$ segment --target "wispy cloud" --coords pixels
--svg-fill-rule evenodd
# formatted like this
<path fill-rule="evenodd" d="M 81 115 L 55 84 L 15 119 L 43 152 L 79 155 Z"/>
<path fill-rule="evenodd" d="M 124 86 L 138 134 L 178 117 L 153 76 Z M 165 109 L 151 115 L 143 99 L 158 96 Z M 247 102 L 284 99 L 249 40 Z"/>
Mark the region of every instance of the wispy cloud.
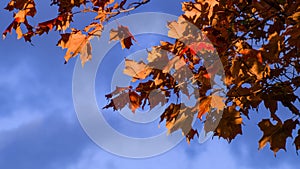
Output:
<path fill-rule="evenodd" d="M 65 168 L 64 166 L 76 161 L 81 155 L 81 153 L 90 142 L 78 124 L 70 123 L 66 122 L 64 118 L 53 116 L 48 116 L 41 119 L 37 119 L 33 120 L 29 123 L 21 125 L 17 128 L 6 131 L 0 131 L 1 138 L 0 141 L 0 167 L 3 168 L 19 169 L 23 168 L 38 169 L 46 169 Z"/>

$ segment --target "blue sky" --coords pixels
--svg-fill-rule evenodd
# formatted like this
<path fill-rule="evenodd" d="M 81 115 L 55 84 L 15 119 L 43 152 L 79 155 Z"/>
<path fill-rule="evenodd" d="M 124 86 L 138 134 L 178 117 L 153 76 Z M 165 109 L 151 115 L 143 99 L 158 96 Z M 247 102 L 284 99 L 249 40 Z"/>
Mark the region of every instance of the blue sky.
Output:
<path fill-rule="evenodd" d="M 137 169 L 141 168 L 150 169 L 157 168 L 188 169 L 218 169 L 222 168 L 237 169 L 294 169 L 299 168 L 300 158 L 296 155 L 294 147 L 291 145 L 292 139 L 287 140 L 287 152 L 281 151 L 274 157 L 268 146 L 262 150 L 258 151 L 258 141 L 262 135 L 256 125 L 258 123 L 257 112 L 250 114 L 251 121 L 245 120 L 244 132 L 243 136 L 239 136 L 230 144 L 223 140 L 216 138 L 203 144 L 198 144 L 195 140 L 189 145 L 184 141 L 168 152 L 151 158 L 141 159 L 133 159 L 120 157 L 104 151 L 90 140 L 79 124 L 73 104 L 72 93 L 72 76 L 75 63 L 75 58 L 64 66 L 63 61 L 64 51 L 55 46 L 59 37 L 56 32 L 51 32 L 48 36 L 33 38 L 34 47 L 22 40 L 16 40 L 15 33 L 0 41 L 0 141 L 0 169 L 105 169 Z M 163 12 L 177 15 L 181 13 L 180 1 L 174 0 L 167 0 L 163 1 L 153 0 L 148 4 L 135 12 L 142 12 L 146 11 L 157 12 Z M 0 1 L 0 15 L 1 21 L 0 30 L 4 30 L 12 19 L 12 14 L 4 10 L 7 1 Z M 47 11 L 41 11 L 36 17 L 43 20 L 47 19 Z M 258 117 L 267 117 L 266 110 L 261 108 Z M 48 9 L 49 2 L 43 4 L 39 1 L 38 6 L 44 9 Z M 279 111 L 288 111 L 282 107 Z"/>

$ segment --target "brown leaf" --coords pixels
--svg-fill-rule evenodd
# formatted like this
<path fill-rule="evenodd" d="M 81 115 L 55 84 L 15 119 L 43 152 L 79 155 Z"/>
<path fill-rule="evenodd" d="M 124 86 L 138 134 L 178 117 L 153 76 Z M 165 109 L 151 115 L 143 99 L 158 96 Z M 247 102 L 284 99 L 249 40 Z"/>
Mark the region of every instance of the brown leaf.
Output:
<path fill-rule="evenodd" d="M 105 9 L 103 8 L 109 4 L 111 4 L 115 1 L 113 0 L 91 0 L 91 1 L 95 7 L 96 6 L 101 7 L 101 9 Z"/>
<path fill-rule="evenodd" d="M 124 91 L 129 89 L 129 87 L 119 87 L 117 86 L 115 90 L 109 94 L 105 95 L 106 98 L 109 99 L 113 97 L 115 95 L 117 95 Z"/>
<path fill-rule="evenodd" d="M 288 137 L 292 137 L 292 132 L 295 128 L 298 123 L 299 125 L 299 121 L 290 119 L 286 120 L 283 125 L 281 122 L 277 122 L 276 126 L 272 124 L 269 119 L 263 119 L 258 125 L 263 132 L 263 136 L 262 137 L 259 141 L 259 149 L 261 149 L 266 146 L 267 143 L 269 142 L 271 146 L 270 145 L 270 149 L 274 152 L 275 157 L 276 155 L 276 153 L 281 149 L 286 150 L 286 140 Z"/>
<path fill-rule="evenodd" d="M 175 68 L 173 69 L 177 70 L 186 65 L 186 63 L 183 58 L 181 58 L 178 56 L 174 56 L 163 69 L 163 73 L 168 73 L 172 70 L 171 69 Z"/>
<path fill-rule="evenodd" d="M 33 17 L 36 13 L 35 3 L 34 0 L 11 0 L 8 4 L 4 9 L 11 11 L 14 9 L 23 10 L 27 11 L 26 12 L 26 15 L 31 16 Z"/>
<path fill-rule="evenodd" d="M 20 39 L 23 35 L 20 25 L 20 24 L 25 22 L 26 18 L 26 14 L 27 14 L 25 10 L 20 10 L 20 11 L 16 13 L 14 17 L 14 21 L 9 25 L 3 33 L 3 39 L 5 39 L 5 38 L 7 34 L 7 33 L 11 33 L 12 29 L 16 29 L 15 30 L 17 34 L 17 39 Z"/>
<path fill-rule="evenodd" d="M 11 33 L 12 29 L 15 29 L 17 34 L 17 39 L 19 39 L 23 37 L 23 34 L 20 26 L 22 22 L 23 23 L 24 23 L 26 27 L 29 32 L 32 31 L 32 26 L 28 24 L 28 22 L 26 16 L 30 16 L 33 17 L 36 13 L 35 3 L 34 0 L 11 0 L 8 4 L 4 9 L 11 11 L 14 9 L 20 10 L 14 15 L 14 20 L 6 29 L 3 33 L 2 35 L 4 40 L 5 36 L 6 38 L 7 33 Z M 31 40 L 26 40 L 26 39 L 24 40 L 29 41 Z"/>
<path fill-rule="evenodd" d="M 134 113 L 136 109 L 140 107 L 141 103 L 141 98 L 136 92 L 132 91 L 130 91 L 129 94 L 129 98 L 130 102 L 129 106 L 133 113 Z"/>
<path fill-rule="evenodd" d="M 233 59 L 232 64 L 231 68 L 230 66 L 230 71 L 233 77 L 236 78 L 238 77 L 241 72 L 240 70 L 241 68 L 241 61 L 240 61 L 237 59 Z"/>
<path fill-rule="evenodd" d="M 157 90 L 152 90 L 149 95 L 149 99 L 150 109 L 152 109 L 158 105 L 161 104 L 161 106 L 165 105 L 166 103 L 166 97 L 161 91 Z"/>
<path fill-rule="evenodd" d="M 215 6 L 219 4 L 219 1 L 218 0 L 198 0 L 201 2 L 202 1 L 203 4 L 203 2 L 208 4 L 209 6 L 208 18 L 211 19 L 212 15 L 213 17 L 214 10 L 213 10 Z"/>
<path fill-rule="evenodd" d="M 182 134 L 188 138 L 189 136 L 189 134 L 192 128 L 192 123 L 194 115 L 196 112 L 191 109 L 192 108 L 187 107 L 183 104 L 182 104 L 178 107 L 173 107 L 178 109 L 172 109 L 176 111 L 171 111 L 175 114 L 170 114 L 174 117 L 170 118 L 172 119 L 166 120 L 166 126 L 168 129 L 168 134 L 172 133 L 180 129 L 182 130 Z"/>
<path fill-rule="evenodd" d="M 235 108 L 235 106 L 228 106 L 228 107 L 224 109 L 221 120 L 220 121 L 216 129 L 215 130 L 214 136 L 218 136 L 223 138 L 230 142 L 231 142 L 231 140 L 235 138 L 238 134 L 242 134 L 242 130 L 241 126 L 242 122 L 242 117 L 240 116 L 240 112 L 238 112 Z"/>
<path fill-rule="evenodd" d="M 298 134 L 294 141 L 295 147 L 298 155 L 298 150 L 300 150 L 300 128 L 298 131 Z"/>
<path fill-rule="evenodd" d="M 102 108 L 104 109 L 113 108 L 113 110 L 120 110 L 122 109 L 128 104 L 133 113 L 134 113 L 136 109 L 140 107 L 143 98 L 136 92 L 131 90 L 131 87 L 117 87 L 116 90 L 111 93 L 106 95 L 106 98 L 111 101 L 108 104 Z"/>
<path fill-rule="evenodd" d="M 180 108 L 180 106 L 182 105 L 178 104 L 171 103 L 165 110 L 160 117 L 160 122 L 162 122 L 165 118 L 166 122 L 170 122 L 174 120 L 176 120 L 174 119 L 178 116 Z"/>
<path fill-rule="evenodd" d="M 269 109 L 271 113 L 275 113 L 278 108 L 277 101 L 277 100 L 272 99 L 272 97 L 268 95 L 264 98 L 264 103 L 265 107 Z"/>
<path fill-rule="evenodd" d="M 207 114 L 206 119 L 204 123 L 204 129 L 205 133 L 207 133 L 215 131 L 215 130 L 217 127 L 222 117 L 222 113 L 218 112 L 215 110 Z"/>
<path fill-rule="evenodd" d="M 245 60 L 250 59 L 248 58 L 253 58 L 258 59 L 256 60 L 260 63 L 263 63 L 261 52 L 253 49 L 243 49 L 238 52 L 243 55 L 245 56 L 243 56 Z"/>
<path fill-rule="evenodd" d="M 136 88 L 135 90 L 138 92 L 142 92 L 142 93 L 144 92 L 149 93 L 154 90 L 158 88 L 159 87 L 154 84 L 156 83 L 151 80 L 150 80 L 146 82 L 143 82 L 139 83 L 139 84 Z"/>
<path fill-rule="evenodd" d="M 68 1 L 64 0 L 52 0 L 52 4 L 50 5 L 58 5 L 58 11 L 61 13 L 67 12 L 71 12 L 74 7 L 77 6 L 75 7 L 80 7 L 82 5 L 86 5 L 87 0 L 66 0 Z"/>
<path fill-rule="evenodd" d="M 56 30 L 65 30 L 69 27 L 72 20 L 73 15 L 68 13 L 64 13 L 59 15 L 55 18 L 44 22 L 39 23 L 37 29 L 36 28 L 36 33 L 40 35 L 46 32 L 47 33 L 53 29 L 55 27 Z"/>
<path fill-rule="evenodd" d="M 163 49 L 159 46 L 155 46 L 157 47 L 153 47 L 151 51 L 148 51 L 148 55 L 147 59 L 149 63 L 149 65 L 155 67 L 157 69 L 163 69 L 169 61 L 168 56 L 167 50 Z"/>
<path fill-rule="evenodd" d="M 205 98 L 201 99 L 199 104 L 198 105 L 198 113 L 197 117 L 201 120 L 202 120 L 202 116 L 209 111 L 210 111 L 212 98 L 213 97 L 209 96 L 207 97 L 203 97 Z"/>
<path fill-rule="evenodd" d="M 190 145 L 190 142 L 194 137 L 196 134 L 199 138 L 199 134 L 197 130 L 191 129 L 187 135 L 186 136 L 187 141 Z"/>
<path fill-rule="evenodd" d="M 109 101 L 111 102 L 102 108 L 104 109 L 113 108 L 114 112 L 116 110 L 121 110 L 123 108 L 130 102 L 129 99 L 128 93 L 122 93 L 120 94 L 114 98 Z"/>
<path fill-rule="evenodd" d="M 7 34 L 7 33 L 11 33 L 13 28 L 17 29 L 17 27 L 20 27 L 20 24 L 14 20 L 5 30 L 2 35 L 3 39 L 5 39 Z"/>
<path fill-rule="evenodd" d="M 110 31 L 110 41 L 114 40 L 115 41 L 120 40 L 120 42 L 123 50 L 125 48 L 129 49 L 133 44 L 132 45 L 132 40 L 136 41 L 134 37 L 130 32 L 128 28 L 128 27 L 120 25 L 119 25 L 117 29 L 118 30 L 112 29 Z"/>

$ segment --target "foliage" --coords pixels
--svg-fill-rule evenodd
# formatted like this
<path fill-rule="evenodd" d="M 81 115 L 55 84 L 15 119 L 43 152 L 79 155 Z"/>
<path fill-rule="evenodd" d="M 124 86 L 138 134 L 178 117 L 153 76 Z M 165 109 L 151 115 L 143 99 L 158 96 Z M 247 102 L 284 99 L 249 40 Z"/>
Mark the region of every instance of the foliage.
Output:
<path fill-rule="evenodd" d="M 165 120 L 169 133 L 181 129 L 188 142 L 198 134 L 197 130 L 192 128 L 192 122 L 195 115 L 201 120 L 205 120 L 204 128 L 206 132 L 213 132 L 215 136 L 223 138 L 229 141 L 233 140 L 238 134 L 242 134 L 243 119 L 249 117 L 250 110 L 258 110 L 259 106 L 265 106 L 269 111 L 269 118 L 261 120 L 258 125 L 264 135 L 259 141 L 259 149 L 263 148 L 268 142 L 275 155 L 280 149 L 285 149 L 287 137 L 295 137 L 294 142 L 296 150 L 300 150 L 300 141 L 299 106 L 300 98 L 295 92 L 300 88 L 300 1 L 296 0 L 196 0 L 182 3 L 183 14 L 177 20 L 168 23 L 169 32 L 168 36 L 175 39 L 175 42 L 161 42 L 160 46 L 155 46 L 148 53 L 147 63 L 130 60 L 126 59 L 124 73 L 132 77 L 132 82 L 137 82 L 138 86 L 117 87 L 115 91 L 105 96 L 109 102 L 104 108 L 112 108 L 117 111 L 128 105 L 133 112 L 137 109 L 149 105 L 151 109 L 160 104 L 168 105 L 161 117 L 161 121 Z M 91 53 L 92 48 L 89 40 L 95 36 L 100 36 L 105 22 L 118 15 L 136 9 L 150 0 L 129 3 L 125 0 L 118 2 L 111 0 L 52 0 L 52 5 L 58 6 L 58 15 L 53 19 L 40 23 L 34 27 L 28 22 L 27 17 L 34 17 L 36 13 L 35 2 L 31 0 L 11 0 L 5 8 L 10 11 L 16 11 L 13 21 L 3 33 L 3 38 L 14 29 L 19 37 L 30 42 L 33 36 L 45 34 L 52 30 L 61 32 L 66 30 L 70 33 L 62 33 L 57 45 L 66 49 L 65 62 L 79 54 L 83 65 L 92 58 Z M 123 48 L 130 48 L 135 40 L 127 27 L 120 25 L 116 30 L 112 29 L 110 33 L 110 40 L 120 40 Z M 73 15 L 88 12 L 95 14 L 94 21 L 81 30 L 70 28 Z M 179 99 L 181 94 L 198 101 L 192 106 L 188 106 Z M 217 77 L 221 77 L 222 84 L 226 85 L 226 90 L 214 87 L 218 82 Z M 282 112 L 277 110 L 281 104 L 290 111 Z M 216 66 L 217 60 L 221 61 L 223 68 Z M 74 7 L 82 10 L 74 13 Z M 194 90 L 187 90 L 188 86 Z M 171 99 L 174 95 L 177 100 Z"/>

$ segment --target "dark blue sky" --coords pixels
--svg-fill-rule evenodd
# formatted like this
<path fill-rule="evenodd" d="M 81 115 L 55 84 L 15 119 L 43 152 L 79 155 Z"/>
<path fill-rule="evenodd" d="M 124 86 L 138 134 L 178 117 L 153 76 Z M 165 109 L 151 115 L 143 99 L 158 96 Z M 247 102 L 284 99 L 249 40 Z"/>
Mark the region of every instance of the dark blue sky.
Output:
<path fill-rule="evenodd" d="M 243 136 L 239 136 L 230 144 L 223 140 L 216 138 L 203 144 L 193 141 L 190 146 L 184 141 L 168 152 L 155 157 L 144 159 L 132 159 L 115 156 L 103 150 L 91 141 L 80 126 L 73 106 L 72 91 L 72 77 L 75 59 L 64 65 L 64 51 L 55 46 L 59 36 L 55 31 L 43 37 L 37 37 L 33 39 L 34 47 L 22 40 L 17 40 L 14 31 L 12 35 L 8 35 L 6 39 L 0 41 L 0 143 L 0 169 L 96 169 L 101 168 L 108 169 L 122 169 L 126 168 L 137 169 L 143 168 L 148 169 L 159 168 L 188 169 L 218 169 L 222 168 L 237 169 L 295 169 L 300 167 L 300 160 L 291 144 L 292 139 L 287 140 L 287 152 L 281 151 L 274 157 L 268 146 L 262 150 L 258 151 L 258 141 L 262 135 L 256 125 L 259 121 L 254 111 L 250 117 L 253 121 L 245 120 L 244 132 Z M 150 3 L 134 12 L 162 12 L 177 15 L 181 15 L 181 5 L 179 0 L 166 0 L 162 1 L 152 0 Z M 12 14 L 2 9 L 8 1 L 0 1 L 0 30 L 4 30 L 12 20 Z M 47 10 L 41 10 L 37 15 L 38 19 L 46 20 L 48 13 L 55 13 Z M 44 9 L 48 9 L 50 2 L 42 4 L 38 1 L 38 6 Z M 258 117 L 267 117 L 266 110 L 261 108 Z M 282 107 L 279 111 L 288 111 Z"/>

